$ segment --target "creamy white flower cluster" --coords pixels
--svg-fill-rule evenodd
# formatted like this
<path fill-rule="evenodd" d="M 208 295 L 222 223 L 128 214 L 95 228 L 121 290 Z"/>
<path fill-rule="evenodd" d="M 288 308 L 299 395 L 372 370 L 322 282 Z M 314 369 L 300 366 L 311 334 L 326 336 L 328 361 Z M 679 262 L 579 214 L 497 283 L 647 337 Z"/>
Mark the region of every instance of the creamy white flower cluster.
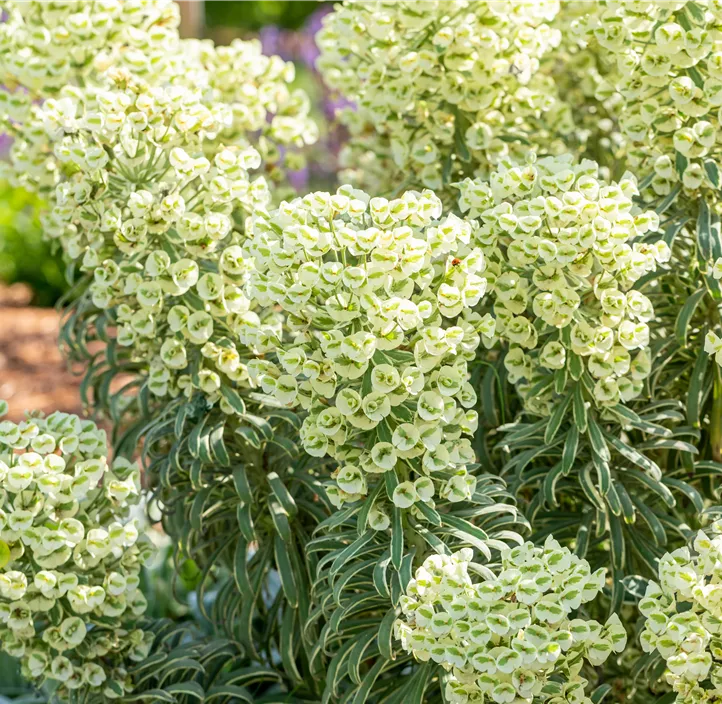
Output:
<path fill-rule="evenodd" d="M 453 215 L 443 217 L 440 200 L 431 192 L 408 192 L 398 199 L 371 198 L 365 193 L 344 185 L 334 194 L 315 192 L 255 218 L 247 249 L 254 262 L 248 295 L 262 305 L 278 305 L 286 314 L 290 337 L 277 340 L 277 364 L 263 358 L 249 363 L 250 375 L 282 404 L 304 406 L 309 412 L 301 431 L 302 446 L 313 456 L 331 455 L 341 463 L 330 494 L 336 503 L 359 500 L 389 471 L 399 480 L 392 495 L 395 506 L 408 509 L 418 502 L 434 503 L 434 497 L 460 502 L 474 494 L 475 481 L 465 468 L 475 458 L 468 438 L 477 428 L 476 393 L 468 381 L 467 365 L 479 343 L 479 331 L 491 336 L 494 321 L 471 312 L 486 290 L 482 252 L 470 246 L 471 224 Z M 377 504 L 369 523 L 378 530 L 388 527 L 388 514 Z"/>
<path fill-rule="evenodd" d="M 669 259 L 670 253 L 665 241 L 647 243 L 638 239 L 658 228 L 658 216 L 652 211 L 636 213 L 632 199 L 638 192 L 635 179 L 627 173 L 619 183 L 607 184 L 599 178 L 597 164 L 586 159 L 577 165 L 568 154 L 518 165 L 505 161 L 487 182 L 468 179 L 460 184 L 460 209 L 480 221 L 472 240 L 487 257 L 486 277 L 493 295 L 497 334 L 511 346 L 504 361 L 512 382 L 533 380 L 538 369 L 555 370 L 566 368 L 573 354 L 586 360 L 586 368 L 595 381 L 594 396 L 599 404 L 612 404 L 637 396 L 650 369 L 648 321 L 654 316 L 650 300 L 631 286 L 643 275 Z M 551 391 L 528 399 L 537 412 L 548 413 L 551 402 Z"/>
<path fill-rule="evenodd" d="M 605 84 L 599 87 L 597 94 L 603 100 L 615 91 L 621 98 L 619 124 L 628 143 L 628 163 L 640 173 L 654 172 L 650 186 L 657 195 L 667 195 L 677 183 L 690 192 L 703 188 L 718 190 L 719 184 L 710 180 L 710 173 L 716 172 L 716 167 L 706 168 L 707 159 L 717 163 L 722 103 L 722 5 L 717 0 L 681 1 L 673 2 L 604 2 L 576 25 L 575 33 L 616 62 L 616 69 Z"/>
<path fill-rule="evenodd" d="M 95 0 L 91 3 L 78 0 L 47 1 L 33 0 L 9 0 L 2 5 L 7 17 L 0 25 L 0 74 L 8 87 L 22 86 L 30 92 L 30 98 L 51 96 L 67 85 L 97 84 L 100 74 L 111 67 L 128 69 L 137 76 L 163 73 L 172 59 L 178 39 L 179 9 L 173 0 Z"/>
<path fill-rule="evenodd" d="M 434 555 L 427 558 L 409 583 L 401 601 L 402 615 L 395 623 L 395 635 L 405 651 L 412 653 L 417 660 L 439 662 L 450 674 L 446 689 L 446 699 L 455 704 L 471 702 L 492 702 L 499 704 L 543 702 L 587 704 L 591 701 L 584 692 L 587 681 L 579 674 L 585 660 L 593 666 L 602 665 L 611 654 L 622 652 L 626 644 L 626 633 L 616 613 L 604 625 L 575 615 L 581 605 L 592 600 L 601 592 L 605 579 L 604 568 L 591 573 L 589 564 L 549 537 L 541 548 L 529 543 L 502 551 L 500 571 L 479 582 L 473 582 L 470 573 L 473 551 L 467 547 L 451 555 Z"/>
<path fill-rule="evenodd" d="M 205 104 L 212 105 L 222 103 L 231 109 L 231 124 L 219 135 L 225 145 L 247 140 L 250 134 L 259 134 L 254 143 L 261 154 L 264 164 L 276 164 L 281 158 L 279 147 L 302 147 L 315 143 L 318 137 L 318 126 L 310 117 L 310 100 L 303 90 L 291 87 L 295 80 L 295 65 L 276 56 L 264 56 L 260 41 L 235 39 L 229 46 L 216 46 L 210 41 L 185 40 L 181 42 L 180 53 L 186 57 L 188 76 L 179 75 L 175 82 L 181 82 L 202 92 Z M 303 166 L 303 154 L 294 152 L 293 169 Z"/>
<path fill-rule="evenodd" d="M 711 525 L 710 536 L 701 531 L 697 533 L 692 552 L 687 548 L 681 548 L 663 556 L 659 564 L 659 584 L 651 583 L 639 605 L 640 612 L 646 617 L 645 627 L 640 637 L 643 650 L 647 652 L 658 651 L 667 663 L 666 679 L 676 693 L 678 704 L 718 704 L 722 699 L 722 651 L 719 646 L 722 635 L 722 521 Z"/>
<path fill-rule="evenodd" d="M 8 18 L 0 27 L 0 80 L 12 91 L 0 91 L 0 112 L 5 118 L 5 127 L 16 137 L 10 154 L 14 167 L 9 173 L 17 183 L 32 190 L 46 190 L 54 185 L 58 172 L 40 116 L 34 106 L 38 99 L 59 96 L 66 87 L 81 88 L 87 101 L 95 98 L 96 91 L 114 88 L 119 80 L 166 88 L 180 85 L 198 94 L 198 100 L 210 110 L 223 103 L 230 113 L 222 129 L 223 144 L 244 146 L 252 133 L 258 133 L 258 146 L 267 165 L 292 157 L 281 152 L 290 147 L 299 147 L 317 141 L 318 128 L 309 116 L 310 104 L 304 91 L 289 87 L 294 80 L 294 65 L 276 56 L 263 57 L 259 41 L 234 41 L 230 47 L 215 47 L 211 41 L 181 40 L 178 34 L 178 7 L 169 0 L 104 0 L 90 4 L 82 2 L 7 2 Z M 279 180 L 283 174 L 277 167 L 268 172 Z M 294 153 L 294 168 L 300 167 L 299 155 Z"/>
<path fill-rule="evenodd" d="M 72 690 L 101 693 L 112 699 L 132 687 L 123 662 L 144 660 L 152 643 L 152 636 L 133 626 L 146 609 L 146 601 L 138 586 L 141 567 L 153 554 L 151 542 L 139 533 L 136 522 L 127 520 L 128 507 L 138 501 L 140 478 L 138 466 L 118 458 L 110 468 L 106 461 L 106 435 L 93 423 L 58 411 L 45 418 L 31 416 L 19 423 L 0 421 L 0 643 L 3 650 L 21 661 L 24 676 L 38 684 L 52 679 L 62 694 Z"/>
<path fill-rule="evenodd" d="M 586 0 L 564 0 L 560 5 L 560 10 L 549 25 L 561 33 L 561 41 L 541 64 L 540 70 L 553 78 L 558 96 L 558 104 L 563 105 L 570 124 L 560 129 L 561 134 L 554 140 L 547 138 L 542 142 L 532 134 L 533 144 L 541 144 L 545 154 L 560 154 L 570 150 L 599 162 L 601 168 L 613 170 L 615 164 L 625 159 L 624 147 L 625 142 L 616 122 L 617 106 L 621 101 L 620 96 L 613 94 L 600 99 L 599 89 L 611 69 L 603 52 L 589 51 L 578 36 L 575 24 L 590 12 L 590 3 Z M 555 127 L 560 116 L 552 112 L 549 119 Z"/>
<path fill-rule="evenodd" d="M 158 396 L 201 389 L 212 403 L 221 397 L 221 384 L 243 380 L 246 371 L 237 345 L 262 344 L 265 327 L 245 294 L 246 265 L 239 245 L 246 213 L 269 202 L 269 189 L 263 177 L 251 181 L 248 171 L 260 165 L 260 154 L 249 146 L 215 147 L 214 136 L 231 122 L 231 109 L 220 103 L 208 110 L 198 95 L 182 87 L 160 88 L 134 86 L 99 92 L 94 100 L 81 101 L 70 88 L 58 99 L 48 99 L 41 110 L 46 131 L 55 144 L 55 155 L 67 175 L 56 188 L 53 208 L 44 222 L 46 236 L 58 239 L 70 259 L 77 260 L 80 269 L 93 274 L 89 294 L 97 309 L 113 309 L 118 325 L 118 344 L 132 349 L 132 360 L 146 364 L 149 389 Z M 224 410 L 231 413 L 233 408 L 224 402 Z"/>
<path fill-rule="evenodd" d="M 366 150 L 385 154 L 396 167 L 393 178 L 388 174 L 386 183 L 393 183 L 397 173 L 411 185 L 440 190 L 445 182 L 444 169 L 453 174 L 465 168 L 459 160 L 470 162 L 484 174 L 513 148 L 515 135 L 533 139 L 540 134 L 526 127 L 544 117 L 559 130 L 570 121 L 556 101 L 553 77 L 539 72 L 540 59 L 560 43 L 560 33 L 548 25 L 559 10 L 558 0 L 532 0 L 521 2 L 489 2 L 485 0 L 404 0 L 384 0 L 375 2 L 343 2 L 326 18 L 316 41 L 322 53 L 317 64 L 329 86 L 357 105 L 340 116 L 355 136 L 350 155 L 355 159 Z"/>

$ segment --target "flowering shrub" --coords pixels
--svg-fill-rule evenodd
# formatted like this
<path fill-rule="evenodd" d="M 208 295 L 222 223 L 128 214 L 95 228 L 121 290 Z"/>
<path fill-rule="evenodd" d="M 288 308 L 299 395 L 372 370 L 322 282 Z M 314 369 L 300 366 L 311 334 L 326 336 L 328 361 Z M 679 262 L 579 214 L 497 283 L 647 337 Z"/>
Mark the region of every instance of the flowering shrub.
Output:
<path fill-rule="evenodd" d="M 178 36 L 179 9 L 167 0 L 104 0 L 100 2 L 10 2 L 0 25 L 0 118 L 14 140 L 5 170 L 13 183 L 44 199 L 43 235 L 62 252 L 73 287 L 59 339 L 70 361 L 85 367 L 81 401 L 112 426 L 113 462 L 94 423 L 60 413 L 0 423 L 0 642 L 42 694 L 60 701 L 238 702 L 580 704 L 720 701 L 717 597 L 719 537 L 694 536 L 709 510 L 722 469 L 722 253 L 717 103 L 720 6 L 713 0 L 562 2 L 345 2 L 335 6 L 318 35 L 319 69 L 330 89 L 352 105 L 338 115 L 349 133 L 336 190 L 293 193 L 286 178 L 318 136 L 306 94 L 295 86 L 293 64 L 262 55 L 259 42 L 235 40 L 228 48 Z M 178 580 L 196 591 L 191 614 L 178 623 L 144 615 L 149 544 L 137 520 L 142 505 L 167 534 Z"/>
<path fill-rule="evenodd" d="M 227 147 L 205 156 L 204 137 L 217 133 L 232 120 L 229 109 L 208 110 L 195 94 L 158 89 L 104 91 L 77 116 L 71 99 L 47 100 L 42 117 L 49 134 L 72 135 L 61 139 L 54 150 L 60 162 L 73 168 L 73 178 L 56 186 L 55 205 L 46 221 L 46 233 L 61 240 L 69 258 L 80 259 L 80 269 L 93 274 L 88 294 L 98 310 L 116 309 L 119 346 L 131 348 L 131 361 L 149 360 L 148 387 L 157 397 L 191 391 L 195 383 L 213 400 L 220 398 L 221 372 L 236 381 L 242 373 L 238 351 L 230 340 L 224 348 L 218 346 L 220 326 L 251 341 L 260 335 L 260 319 L 249 311 L 250 304 L 241 287 L 246 270 L 239 247 L 240 236 L 233 218 L 234 212 L 261 206 L 269 199 L 265 179 L 250 180 L 248 170 L 261 164 L 259 154 L 252 148 Z M 185 371 L 194 360 L 197 366 L 195 381 Z M 205 305 L 212 305 L 218 322 L 216 326 Z"/>
<path fill-rule="evenodd" d="M 549 25 L 561 7 L 557 0 L 504 4 L 458 0 L 450 3 L 387 2 L 345 3 L 327 17 L 316 40 L 322 52 L 318 64 L 329 85 L 357 105 L 355 110 L 346 110 L 341 118 L 353 136 L 345 161 L 359 176 L 361 185 L 366 183 L 364 156 L 365 151 L 383 159 L 382 178 L 393 169 L 399 182 L 438 189 L 471 170 L 487 177 L 491 167 L 526 143 L 530 133 L 543 144 L 543 136 L 534 132 L 554 123 L 553 131 L 567 132 L 572 126 L 569 111 L 556 99 L 553 80 L 540 69 L 540 62 L 560 44 L 561 32 Z"/>
<path fill-rule="evenodd" d="M 32 416 L 18 424 L 5 420 L 0 423 L 0 629 L 3 651 L 21 659 L 23 675 L 37 682 L 56 681 L 59 696 L 66 697 L 72 692 L 102 692 L 107 698 L 116 698 L 132 688 L 125 668 L 147 657 L 153 637 L 136 626 L 148 603 L 139 588 L 141 566 L 152 556 L 152 544 L 140 534 L 135 520 L 128 520 L 128 510 L 139 498 L 139 468 L 119 457 L 108 467 L 105 434 L 95 424 L 67 414 L 54 413 L 46 418 Z"/>
<path fill-rule="evenodd" d="M 685 546 L 661 557 L 659 568 L 659 583 L 650 583 L 639 605 L 640 611 L 646 619 L 641 638 L 641 644 L 645 652 L 657 651 L 667 663 L 665 678 L 677 695 L 676 702 L 716 702 L 722 697 L 720 655 L 716 645 L 720 629 L 720 616 L 718 596 L 719 558 L 722 541 L 720 534 L 722 524 L 712 524 L 712 538 L 700 530 L 694 542 L 694 554 Z"/>
<path fill-rule="evenodd" d="M 300 432 L 304 448 L 312 456 L 330 455 L 341 463 L 328 495 L 337 506 L 360 499 L 387 471 L 397 477 L 391 498 L 394 505 L 405 510 L 420 501 L 432 504 L 435 495 L 457 502 L 471 497 L 476 483 L 464 467 L 475 458 L 468 438 L 477 428 L 476 395 L 468 380 L 467 362 L 479 344 L 479 330 L 491 334 L 490 320 L 471 313 L 486 289 L 481 251 L 469 248 L 470 224 L 453 215 L 441 218 L 441 202 L 430 192 L 408 192 L 400 199 L 374 198 L 346 186 L 335 194 L 313 193 L 256 219 L 247 249 L 255 264 L 250 283 L 251 295 L 263 305 L 278 305 L 285 311 L 291 340 L 277 343 L 279 366 L 262 359 L 253 363 L 252 376 L 282 404 L 300 404 L 309 411 Z M 377 504 L 369 514 L 369 525 L 381 531 L 391 524 L 387 513 Z"/>
<path fill-rule="evenodd" d="M 655 211 L 636 212 L 631 198 L 638 193 L 635 180 L 629 175 L 616 185 L 600 182 L 596 163 L 584 161 L 577 165 L 567 156 L 546 158 L 523 167 L 505 163 L 491 175 L 489 183 L 467 180 L 461 184 L 460 210 L 480 218 L 474 237 L 490 261 L 489 272 L 495 295 L 494 308 L 495 332 L 511 344 L 504 361 L 510 380 L 533 380 L 539 369 L 556 370 L 565 368 L 568 356 L 576 378 L 587 370 L 595 381 L 593 395 L 598 404 L 614 404 L 638 397 L 650 368 L 648 322 L 654 316 L 651 301 L 641 293 L 630 289 L 644 275 L 670 259 L 669 248 L 663 240 L 650 244 L 634 240 L 658 228 L 659 219 Z M 527 398 L 533 409 L 548 414 L 552 411 L 551 388 L 547 394 Z"/>
<path fill-rule="evenodd" d="M 579 675 L 585 658 L 592 666 L 599 666 L 614 652 L 619 653 L 625 648 L 627 635 L 617 615 L 613 614 L 604 626 L 593 620 L 570 618 L 570 614 L 599 593 L 604 581 L 604 568 L 591 573 L 588 564 L 548 537 L 542 549 L 529 543 L 502 552 L 500 573 L 474 585 L 468 572 L 474 551 L 466 548 L 450 556 L 435 555 L 427 558 L 407 586 L 407 594 L 401 601 L 404 618 L 396 622 L 395 629 L 404 649 L 412 652 L 417 659 L 436 661 L 452 673 L 446 684 L 446 699 L 463 704 L 488 697 L 493 702 L 530 701 L 582 702 L 587 681 Z M 568 679 L 560 683 L 549 675 L 564 672 Z"/>

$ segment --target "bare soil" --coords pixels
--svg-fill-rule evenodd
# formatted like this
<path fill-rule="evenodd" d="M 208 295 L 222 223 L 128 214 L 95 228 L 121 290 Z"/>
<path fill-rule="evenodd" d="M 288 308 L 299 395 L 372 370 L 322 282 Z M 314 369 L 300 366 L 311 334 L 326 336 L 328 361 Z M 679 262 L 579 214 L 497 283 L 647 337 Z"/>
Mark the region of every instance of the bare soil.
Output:
<path fill-rule="evenodd" d="M 59 313 L 53 309 L 29 307 L 30 293 L 26 287 L 17 284 L 9 287 L 0 287 L 0 397 L 9 403 L 9 418 L 16 421 L 23 418 L 26 410 L 38 410 L 49 413 L 55 410 L 82 414 L 79 392 L 80 378 L 70 372 L 58 349 Z"/>

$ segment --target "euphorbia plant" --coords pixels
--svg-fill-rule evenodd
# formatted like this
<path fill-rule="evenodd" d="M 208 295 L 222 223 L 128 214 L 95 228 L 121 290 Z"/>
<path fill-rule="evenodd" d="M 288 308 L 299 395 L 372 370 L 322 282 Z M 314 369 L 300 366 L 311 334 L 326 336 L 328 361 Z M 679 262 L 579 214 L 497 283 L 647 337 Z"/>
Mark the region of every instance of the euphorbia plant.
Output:
<path fill-rule="evenodd" d="M 3 121 L 14 140 L 7 172 L 15 182 L 46 199 L 45 233 L 62 251 L 75 286 L 60 338 L 71 361 L 86 363 L 83 403 L 113 424 L 114 460 L 108 465 L 102 435 L 91 422 L 59 414 L 1 426 L 0 603 L 3 649 L 20 659 L 25 675 L 56 700 L 92 701 L 106 698 L 261 702 L 575 704 L 718 701 L 716 596 L 718 539 L 701 533 L 722 469 L 722 359 L 719 121 L 720 5 L 712 0 L 661 2 L 344 2 L 323 20 L 318 67 L 329 87 L 353 105 L 338 116 L 350 133 L 336 190 L 291 194 L 284 175 L 319 134 L 290 63 L 262 55 L 257 42 L 236 41 L 228 48 L 177 36 L 178 8 L 167 0 L 9 3 L 0 34 Z M 156 623 L 142 617 L 141 566 L 146 541 L 125 514 L 141 498 L 169 536 L 178 574 L 194 573 L 198 623 Z"/>

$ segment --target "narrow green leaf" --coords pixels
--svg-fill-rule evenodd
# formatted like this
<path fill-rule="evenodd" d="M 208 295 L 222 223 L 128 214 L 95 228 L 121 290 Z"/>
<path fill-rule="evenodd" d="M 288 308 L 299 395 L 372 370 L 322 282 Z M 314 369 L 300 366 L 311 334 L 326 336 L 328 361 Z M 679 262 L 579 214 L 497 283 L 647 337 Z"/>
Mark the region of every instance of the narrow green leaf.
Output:
<path fill-rule="evenodd" d="M 403 556 L 404 544 L 404 537 L 402 521 L 402 512 L 400 508 L 394 507 L 392 511 L 391 549 L 391 555 L 392 563 L 397 570 L 400 569 Z"/>
<path fill-rule="evenodd" d="M 189 451 L 194 458 L 199 458 L 201 455 L 201 450 L 202 436 L 204 435 L 205 425 L 208 416 L 203 416 L 190 433 L 188 443 Z M 207 433 L 205 436 L 207 442 Z"/>
<path fill-rule="evenodd" d="M 244 401 L 235 389 L 224 383 L 220 388 L 222 396 L 238 415 L 243 415 L 246 413 L 246 409 Z"/>
<path fill-rule="evenodd" d="M 661 215 L 668 210 L 668 209 L 675 201 L 681 190 L 681 187 L 678 183 L 665 198 L 661 202 L 655 210 L 659 216 Z"/>
<path fill-rule="evenodd" d="M 579 478 L 580 486 L 590 502 L 594 506 L 600 511 L 604 512 L 605 508 L 604 502 L 593 481 L 591 475 L 592 463 L 588 463 L 579 471 Z"/>
<path fill-rule="evenodd" d="M 204 703 L 215 701 L 220 698 L 224 698 L 225 701 L 242 702 L 249 704 L 254 704 L 254 700 L 248 691 L 244 687 L 228 684 L 223 685 L 218 685 L 210 688 L 206 694 Z"/>
<path fill-rule="evenodd" d="M 381 622 L 378 633 L 378 646 L 381 656 L 388 660 L 393 659 L 393 629 L 394 623 L 400 612 L 400 608 L 390 608 L 385 615 Z"/>
<path fill-rule="evenodd" d="M 352 543 L 338 553 L 329 570 L 329 576 L 333 577 L 358 553 L 370 542 L 372 541 L 375 535 L 375 531 L 369 530 L 361 536 L 360 536 Z"/>
<path fill-rule="evenodd" d="M 572 394 L 566 394 L 560 403 L 559 401 L 549 419 L 545 432 L 544 439 L 545 443 L 550 444 L 552 443 L 563 421 L 572 398 Z"/>
<path fill-rule="evenodd" d="M 675 325 L 675 335 L 677 340 L 682 347 L 686 347 L 688 331 L 690 322 L 698 305 L 706 293 L 706 288 L 700 288 L 687 298 L 684 304 L 678 313 Z"/>
<path fill-rule="evenodd" d="M 576 384 L 573 394 L 573 414 L 575 423 L 580 433 L 585 433 L 587 429 L 587 410 L 583 398 L 581 384 Z"/>
<path fill-rule="evenodd" d="M 374 586 L 379 595 L 385 598 L 390 598 L 390 594 L 387 577 L 387 573 L 388 567 L 391 561 L 390 551 L 387 550 L 381 557 L 381 558 L 373 569 L 373 580 Z"/>
<path fill-rule="evenodd" d="M 582 358 L 578 355 L 574 353 L 570 353 L 568 366 L 570 375 L 575 381 L 579 381 L 583 374 L 584 370 L 584 366 Z"/>
<path fill-rule="evenodd" d="M 625 561 L 626 551 L 622 525 L 618 518 L 612 515 L 608 515 L 608 519 L 610 530 L 610 543 L 612 562 L 613 567 L 617 570 L 622 570 Z"/>
<path fill-rule="evenodd" d="M 251 512 L 251 506 L 245 502 L 241 501 L 238 505 L 236 510 L 237 520 L 241 534 L 246 540 L 250 542 L 256 539 L 252 515 Z"/>
<path fill-rule="evenodd" d="M 664 477 L 663 482 L 664 484 L 677 490 L 684 494 L 692 503 L 696 511 L 700 514 L 704 509 L 704 500 L 700 493 L 692 486 L 684 481 L 669 477 Z"/>
<path fill-rule="evenodd" d="M 365 675 L 363 683 L 356 693 L 351 703 L 352 704 L 365 704 L 377 679 L 386 663 L 385 659 L 379 658 Z"/>
<path fill-rule="evenodd" d="M 270 514 L 276 530 L 283 540 L 290 542 L 292 538 L 291 530 L 287 511 L 284 508 L 275 498 L 269 498 L 268 505 L 270 510 Z"/>
<path fill-rule="evenodd" d="M 246 540 L 239 536 L 237 542 L 234 559 L 234 579 L 239 592 L 246 595 L 252 593 L 252 589 L 247 570 L 248 552 L 248 544 Z"/>
<path fill-rule="evenodd" d="M 557 507 L 558 503 L 556 499 L 555 491 L 557 482 L 564 474 L 564 467 L 563 463 L 558 463 L 547 472 L 542 485 L 542 491 L 544 496 L 544 500 L 550 507 Z"/>
<path fill-rule="evenodd" d="M 202 686 L 198 683 L 194 681 L 184 681 L 186 682 L 181 682 L 166 684 L 163 685 L 164 691 L 172 695 L 177 695 L 190 696 L 204 702 L 205 696 L 205 692 Z"/>
<path fill-rule="evenodd" d="M 274 538 L 274 550 L 276 566 L 280 577 L 282 588 L 290 606 L 294 609 L 298 607 L 298 590 L 292 564 L 287 550 L 293 550 L 293 542 L 284 542 L 278 534 Z"/>
<path fill-rule="evenodd" d="M 720 186 L 720 170 L 716 162 L 712 159 L 705 159 L 703 163 L 706 174 L 710 182 L 715 189 L 718 189 Z"/>
<path fill-rule="evenodd" d="M 257 449 L 261 447 L 262 442 L 258 435 L 254 429 L 247 426 L 240 426 L 235 429 L 235 433 L 241 437 L 253 447 Z"/>
<path fill-rule="evenodd" d="M 642 472 L 638 470 L 630 468 L 626 472 L 627 475 L 632 477 L 656 494 L 666 503 L 669 508 L 674 508 L 676 504 L 674 497 L 667 487 L 661 483 L 652 479 Z"/>
<path fill-rule="evenodd" d="M 596 688 L 590 697 L 593 704 L 600 704 L 612 691 L 612 687 L 609 683 L 605 683 Z"/>
<path fill-rule="evenodd" d="M 585 557 L 591 537 L 591 526 L 594 519 L 594 513 L 590 510 L 582 520 L 576 536 L 575 554 L 581 558 Z"/>
<path fill-rule="evenodd" d="M 234 468 L 232 474 L 235 487 L 239 497 L 244 501 L 248 503 L 252 503 L 253 499 L 245 468 L 242 464 Z"/>
<path fill-rule="evenodd" d="M 655 544 L 659 547 L 664 547 L 667 543 L 667 537 L 666 532 L 662 524 L 654 512 L 644 501 L 639 499 L 635 496 L 632 496 L 632 500 L 638 512 L 651 531 Z"/>
<path fill-rule="evenodd" d="M 697 248 L 698 260 L 702 269 L 706 271 L 708 263 L 712 256 L 712 215 L 705 199 L 702 197 L 698 199 L 698 214 L 696 231 L 697 237 Z"/>
<path fill-rule="evenodd" d="M 442 526 L 442 520 L 440 514 L 436 510 L 432 508 L 424 502 L 417 502 L 415 506 L 433 526 Z"/>
<path fill-rule="evenodd" d="M 580 433 L 576 425 L 572 425 L 567 433 L 563 450 L 561 466 L 562 472 L 565 476 L 568 475 L 574 465 L 578 446 L 578 442 Z"/>
<path fill-rule="evenodd" d="M 604 461 L 608 463 L 611 459 L 611 455 L 608 447 L 604 439 L 601 429 L 594 419 L 590 418 L 588 422 L 588 434 L 593 451 Z"/>
<path fill-rule="evenodd" d="M 276 472 L 270 472 L 267 476 L 267 480 L 273 493 L 288 515 L 292 517 L 298 513 L 298 509 L 294 500 L 290 493 Z"/>
<path fill-rule="evenodd" d="M 621 482 L 617 481 L 613 485 L 619 500 L 622 515 L 623 515 L 625 523 L 632 525 L 636 520 L 636 515 L 633 503 L 631 498 L 625 487 Z"/>
<path fill-rule="evenodd" d="M 709 356 L 702 346 L 700 346 L 695 364 L 691 374 L 686 400 L 687 422 L 695 428 L 700 428 L 700 414 L 703 394 L 705 386 L 705 380 L 707 376 L 709 367 Z"/>
<path fill-rule="evenodd" d="M 661 479 L 662 473 L 658 465 L 644 455 L 609 433 L 605 433 L 605 437 L 611 446 L 620 454 L 627 459 L 643 469 L 652 477 L 657 479 Z"/>

